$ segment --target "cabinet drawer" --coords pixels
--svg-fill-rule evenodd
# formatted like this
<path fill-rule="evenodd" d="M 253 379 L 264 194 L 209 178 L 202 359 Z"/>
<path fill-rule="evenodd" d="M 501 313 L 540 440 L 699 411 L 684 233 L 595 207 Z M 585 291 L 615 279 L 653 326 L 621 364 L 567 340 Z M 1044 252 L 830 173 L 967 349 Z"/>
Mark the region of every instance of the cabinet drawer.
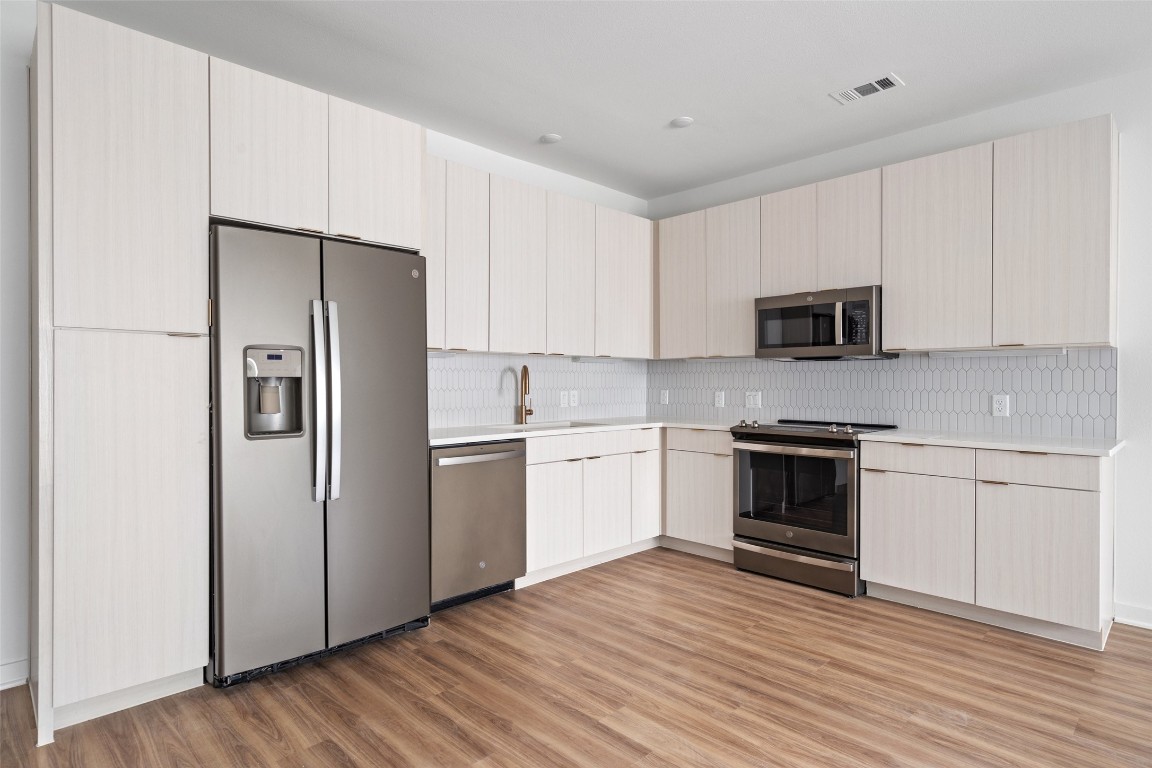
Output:
<path fill-rule="evenodd" d="M 667 429 L 667 448 L 671 450 L 679 450 L 703 453 L 724 454 L 732 454 L 732 438 L 731 433 L 725 430 L 687 429 Z"/>
<path fill-rule="evenodd" d="M 886 470 L 916 474 L 972 479 L 975 475 L 974 449 L 900 443 L 868 442 L 861 447 L 861 464 L 862 468 Z"/>
<path fill-rule="evenodd" d="M 599 456 L 628 453 L 634 450 L 632 432 L 622 430 L 537 437 L 529 437 L 526 442 L 526 463 L 530 465 Z"/>
<path fill-rule="evenodd" d="M 658 450 L 660 447 L 660 429 L 656 427 L 651 427 L 633 430 L 629 433 L 631 436 L 631 451 L 641 451 Z"/>
<path fill-rule="evenodd" d="M 1100 491 L 1100 459 L 1096 457 L 1058 454 L 1051 454 L 1001 450 L 976 450 L 976 479 L 1017 484 L 1092 491 Z"/>

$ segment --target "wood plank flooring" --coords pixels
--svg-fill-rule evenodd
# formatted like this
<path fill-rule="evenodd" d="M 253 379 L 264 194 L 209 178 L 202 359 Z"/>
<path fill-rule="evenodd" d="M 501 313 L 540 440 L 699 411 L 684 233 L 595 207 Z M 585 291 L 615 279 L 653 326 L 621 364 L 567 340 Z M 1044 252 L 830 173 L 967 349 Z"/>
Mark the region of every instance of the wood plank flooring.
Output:
<path fill-rule="evenodd" d="M 740 572 L 724 564 L 660 548 L 437 614 L 430 627 L 224 691 L 204 687 L 57 732 L 57 743 L 37 750 L 26 688 L 2 693 L 2 766 L 26 766 L 417 766 L 576 766 L 657 768 L 676 766 L 1152 766 L 1152 632 L 1118 625 L 1102 654 L 868 598 L 852 600 Z"/>

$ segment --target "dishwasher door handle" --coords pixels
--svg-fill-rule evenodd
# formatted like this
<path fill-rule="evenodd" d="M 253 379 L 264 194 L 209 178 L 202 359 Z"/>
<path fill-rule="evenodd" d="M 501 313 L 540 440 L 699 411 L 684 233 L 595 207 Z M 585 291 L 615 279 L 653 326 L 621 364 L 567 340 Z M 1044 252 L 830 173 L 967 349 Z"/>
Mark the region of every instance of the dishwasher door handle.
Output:
<path fill-rule="evenodd" d="M 526 450 L 513 450 L 490 453 L 438 458 L 436 461 L 436 466 L 448 466 L 515 459 L 526 456 Z"/>

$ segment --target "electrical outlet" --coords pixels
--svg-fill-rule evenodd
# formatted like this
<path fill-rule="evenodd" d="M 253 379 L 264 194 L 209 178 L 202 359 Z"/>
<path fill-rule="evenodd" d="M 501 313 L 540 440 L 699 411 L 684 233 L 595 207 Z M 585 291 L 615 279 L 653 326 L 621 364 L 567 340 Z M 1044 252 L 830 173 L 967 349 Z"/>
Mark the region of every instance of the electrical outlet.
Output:
<path fill-rule="evenodd" d="M 762 393 L 758 391 L 754 392 L 745 392 L 745 408 L 762 408 Z"/>
<path fill-rule="evenodd" d="M 560 394 L 560 407 L 565 408 L 569 406 L 569 392 L 566 390 L 562 390 Z"/>
<path fill-rule="evenodd" d="M 1006 394 L 992 396 L 992 413 L 996 416 L 1007 417 L 1011 416 L 1011 396 Z"/>
<path fill-rule="evenodd" d="M 660 391 L 660 405 L 669 405 L 669 390 L 665 389 Z"/>
<path fill-rule="evenodd" d="M 569 405 L 572 407 L 577 407 L 579 402 L 578 397 L 578 390 L 571 390 L 569 396 Z"/>
<path fill-rule="evenodd" d="M 725 395 L 724 391 L 716 391 L 714 400 L 715 404 L 715 407 L 721 408 L 725 406 Z"/>

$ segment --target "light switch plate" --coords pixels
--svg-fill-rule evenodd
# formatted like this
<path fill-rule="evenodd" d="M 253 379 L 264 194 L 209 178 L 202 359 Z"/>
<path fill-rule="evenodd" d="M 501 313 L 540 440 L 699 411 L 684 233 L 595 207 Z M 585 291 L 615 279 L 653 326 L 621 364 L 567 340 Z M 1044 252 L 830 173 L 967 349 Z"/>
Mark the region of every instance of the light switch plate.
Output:
<path fill-rule="evenodd" d="M 560 394 L 560 407 L 564 408 L 569 406 L 569 392 L 566 390 L 562 390 Z"/>
<path fill-rule="evenodd" d="M 762 392 L 758 391 L 753 392 L 745 392 L 745 408 L 762 408 Z"/>
<path fill-rule="evenodd" d="M 715 391 L 715 407 L 722 408 L 725 404 L 725 395 L 724 391 Z"/>
<path fill-rule="evenodd" d="M 669 405 L 669 390 L 665 389 L 660 391 L 660 405 Z"/>
<path fill-rule="evenodd" d="M 569 396 L 569 405 L 572 407 L 577 407 L 579 402 L 578 397 L 578 390 L 571 390 Z"/>

